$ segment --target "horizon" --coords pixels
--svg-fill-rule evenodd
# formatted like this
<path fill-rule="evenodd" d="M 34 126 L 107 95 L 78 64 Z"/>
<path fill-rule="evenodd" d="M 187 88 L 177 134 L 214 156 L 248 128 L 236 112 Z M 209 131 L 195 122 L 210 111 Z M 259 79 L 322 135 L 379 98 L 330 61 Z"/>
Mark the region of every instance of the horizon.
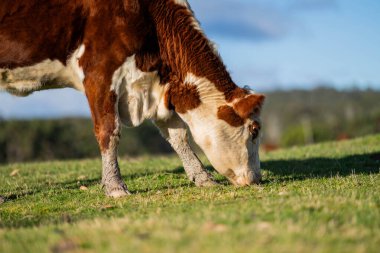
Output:
<path fill-rule="evenodd" d="M 2 98 L 3 93 L 0 93 L 0 101 L 11 106 L 13 110 L 8 110 L 4 107 L 0 106 L 0 120 L 32 120 L 30 119 L 43 120 L 69 118 L 91 118 L 90 110 L 85 97 L 82 93 L 70 88 L 65 88 L 63 89 L 50 90 L 41 91 L 36 93 L 28 99 L 21 97 L 12 96 L 8 94 Z M 296 87 L 275 89 L 266 91 L 259 91 L 266 95 L 270 95 L 271 93 L 282 92 L 288 93 L 295 92 L 309 92 L 311 93 L 323 89 L 335 91 L 343 93 L 358 92 L 367 92 L 365 91 L 375 92 L 380 94 L 380 88 L 363 88 L 352 86 L 346 87 L 341 89 L 324 85 L 301 89 Z M 74 103 L 65 103 L 63 106 L 60 101 L 55 99 L 58 95 L 63 100 L 70 100 Z M 24 111 L 24 108 L 29 108 L 29 111 Z M 51 110 L 46 110 L 47 106 Z"/>

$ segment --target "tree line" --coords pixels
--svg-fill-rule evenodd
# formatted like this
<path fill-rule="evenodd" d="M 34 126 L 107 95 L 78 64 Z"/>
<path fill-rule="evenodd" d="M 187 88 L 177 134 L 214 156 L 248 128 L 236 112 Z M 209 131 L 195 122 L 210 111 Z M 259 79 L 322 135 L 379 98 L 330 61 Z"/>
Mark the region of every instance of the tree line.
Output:
<path fill-rule="evenodd" d="M 300 90 L 269 92 L 262 113 L 263 128 L 262 141 L 264 150 L 268 150 L 295 145 L 301 145 L 331 140 L 338 140 L 357 137 L 369 134 L 380 133 L 380 92 L 372 90 L 357 90 L 339 91 L 328 88 L 318 88 L 310 91 Z M 92 130 L 93 126 L 91 120 L 86 118 L 65 118 L 63 119 L 39 120 L 0 120 L 0 163 L 31 161 L 36 160 L 73 159 L 99 157 L 99 149 Z M 123 129 L 119 152 L 119 156 L 138 156 L 148 154 L 168 154 L 174 151 L 160 135 L 158 131 L 152 123 L 146 122 L 139 128 Z"/>
<path fill-rule="evenodd" d="M 90 119 L 82 118 L 64 118 L 66 119 L 46 120 L 22 120 L 0 121 L 0 162 L 17 162 L 39 160 L 72 159 L 99 157 L 99 150 L 98 145 L 94 136 L 92 123 Z M 148 154 L 167 154 L 172 152 L 170 145 L 161 137 L 157 129 L 151 123 L 147 122 L 137 128 L 127 129 L 123 129 L 119 152 L 120 156 L 136 156 Z"/>

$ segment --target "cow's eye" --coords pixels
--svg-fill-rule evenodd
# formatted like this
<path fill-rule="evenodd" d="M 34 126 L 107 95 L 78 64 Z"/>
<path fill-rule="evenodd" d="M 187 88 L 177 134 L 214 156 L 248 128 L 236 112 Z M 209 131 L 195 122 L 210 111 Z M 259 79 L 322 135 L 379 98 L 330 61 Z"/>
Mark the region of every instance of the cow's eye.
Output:
<path fill-rule="evenodd" d="M 261 127 L 260 126 L 257 122 L 253 122 L 253 123 L 249 125 L 249 131 L 251 135 L 252 140 L 254 140 L 259 136 L 259 132 Z"/>

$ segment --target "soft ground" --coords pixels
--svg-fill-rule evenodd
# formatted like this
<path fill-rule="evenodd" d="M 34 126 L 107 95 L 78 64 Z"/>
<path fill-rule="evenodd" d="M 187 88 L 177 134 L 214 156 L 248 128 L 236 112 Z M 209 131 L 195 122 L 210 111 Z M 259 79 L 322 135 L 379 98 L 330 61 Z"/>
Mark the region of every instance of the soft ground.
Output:
<path fill-rule="evenodd" d="M 0 204 L 0 252 L 219 252 L 379 252 L 380 244 L 380 135 L 348 141 L 329 143 L 277 151 L 262 155 L 263 181 L 259 186 L 241 188 L 231 187 L 223 177 L 216 176 L 222 186 L 207 189 L 194 187 L 186 178 L 180 161 L 176 157 L 145 158 L 121 161 L 122 174 L 133 195 L 123 199 L 116 200 L 105 197 L 100 186 L 100 160 L 16 164 L 0 166 L 0 195 L 5 198 L 5 203 Z"/>

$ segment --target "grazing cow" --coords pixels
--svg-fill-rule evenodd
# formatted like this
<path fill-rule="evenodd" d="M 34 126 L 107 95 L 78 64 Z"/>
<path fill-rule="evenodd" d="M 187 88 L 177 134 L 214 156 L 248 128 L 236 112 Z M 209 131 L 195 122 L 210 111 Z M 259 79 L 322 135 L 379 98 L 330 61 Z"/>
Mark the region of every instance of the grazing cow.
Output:
<path fill-rule="evenodd" d="M 85 93 L 91 110 L 95 134 L 101 151 L 103 167 L 102 183 L 108 196 L 120 197 L 129 193 L 121 177 L 117 159 L 117 149 L 121 125 L 137 126 L 147 119 L 153 120 L 161 132 L 181 158 L 187 175 L 198 186 L 209 186 L 215 183 L 188 144 L 187 127 L 216 170 L 237 185 L 248 185 L 259 182 L 261 176 L 258 150 L 260 125 L 259 114 L 265 97 L 235 85 L 211 42 L 205 37 L 186 0 L 27 0 L 1 0 L 0 5 L 0 88 L 18 96 L 26 96 L 35 91 L 54 88 L 71 87 Z"/>

